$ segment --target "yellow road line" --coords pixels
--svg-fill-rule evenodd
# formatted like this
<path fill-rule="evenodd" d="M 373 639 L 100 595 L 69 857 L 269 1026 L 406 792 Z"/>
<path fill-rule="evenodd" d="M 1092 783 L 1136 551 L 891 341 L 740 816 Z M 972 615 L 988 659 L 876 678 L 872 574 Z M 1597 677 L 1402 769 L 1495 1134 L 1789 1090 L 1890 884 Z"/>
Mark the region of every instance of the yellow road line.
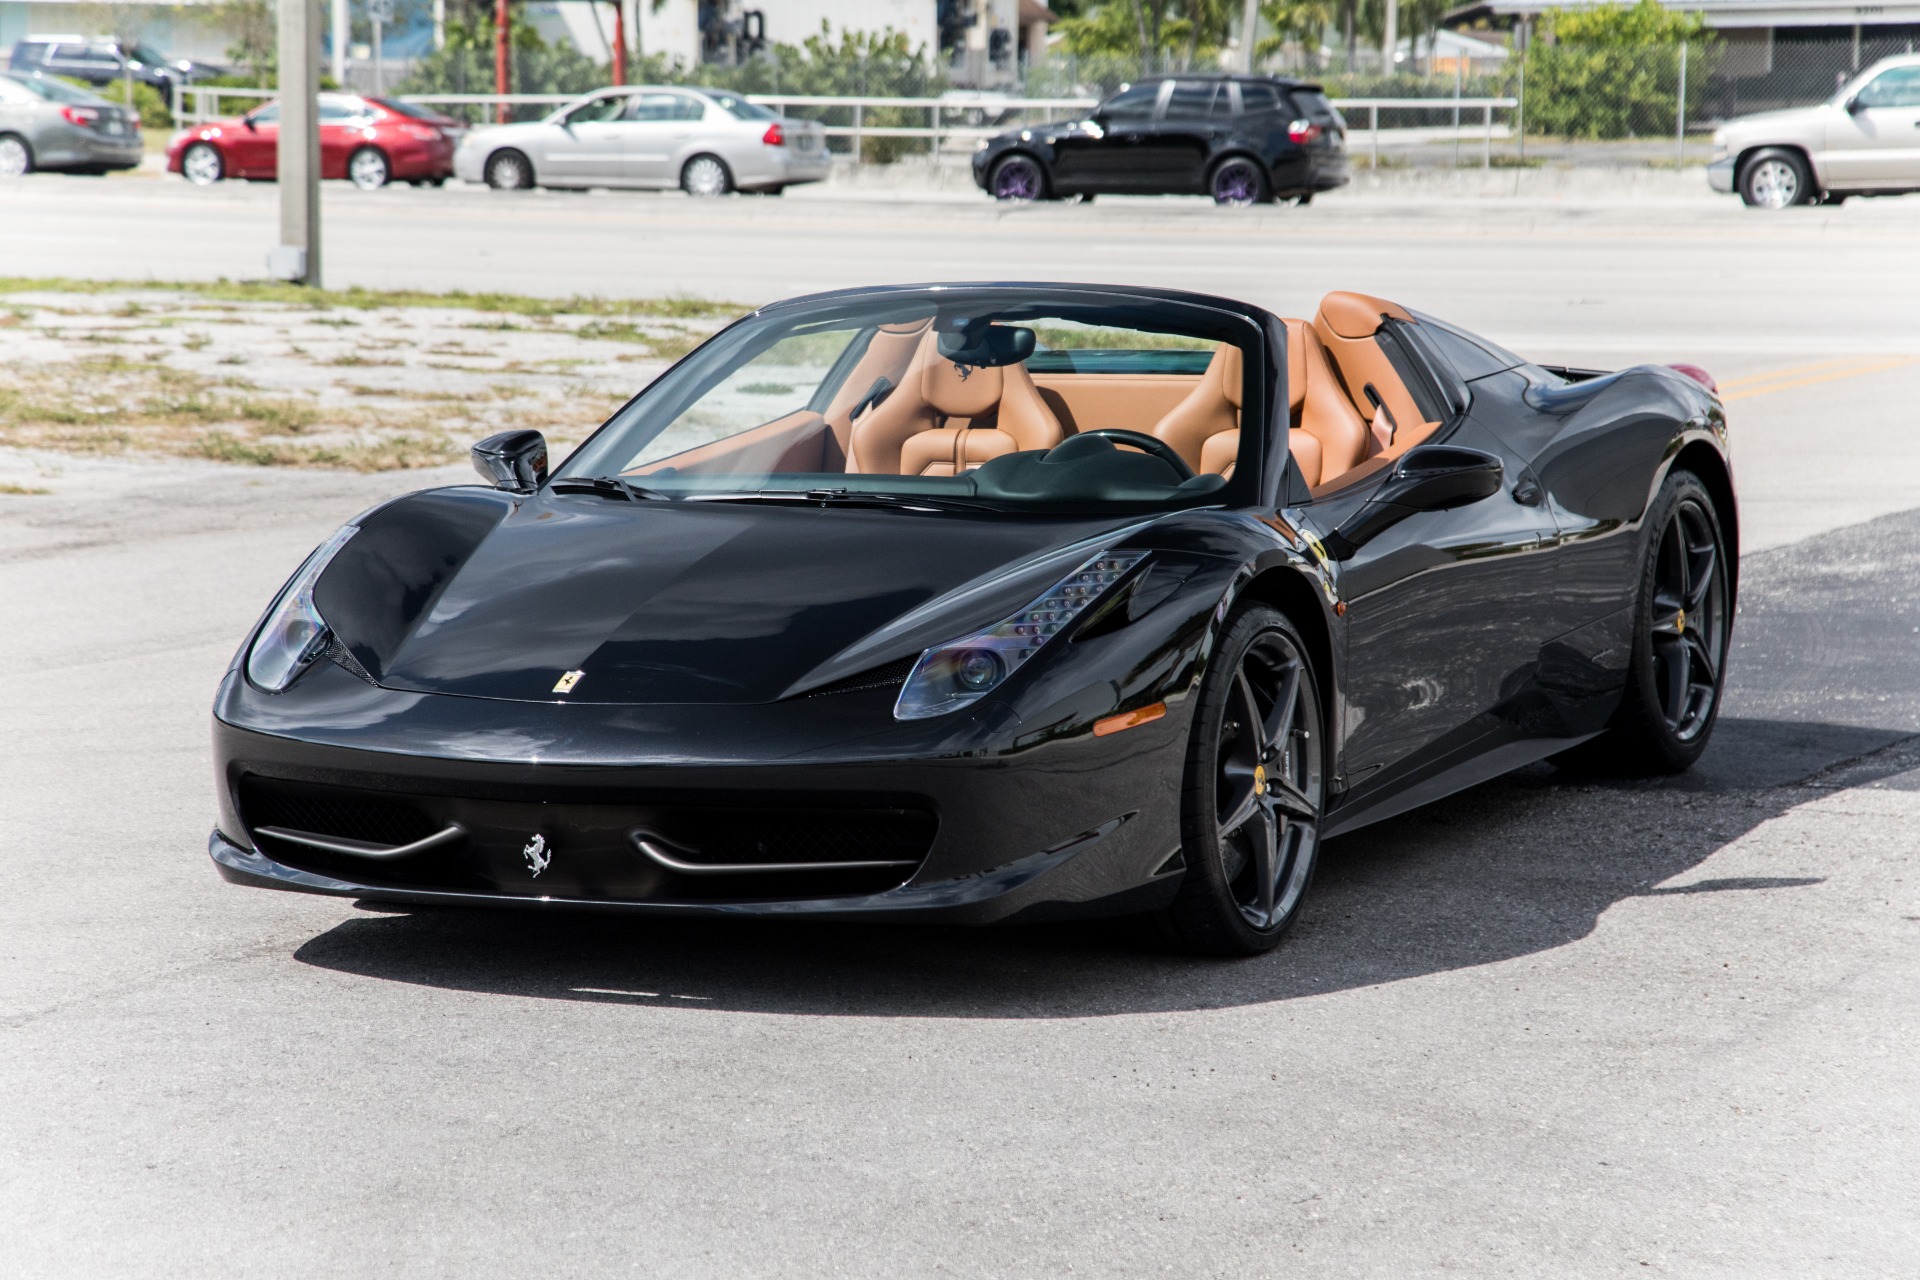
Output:
<path fill-rule="evenodd" d="M 1802 378 L 1792 381 L 1772 384 L 1722 395 L 1722 401 L 1731 402 L 1766 394 L 1842 380 L 1913 364 L 1916 357 L 1901 357 L 1873 364 Z"/>
<path fill-rule="evenodd" d="M 1853 355 L 1823 360 L 1810 364 L 1746 375 L 1721 381 L 1720 385 L 1723 390 L 1739 389 L 1752 384 L 1778 381 L 1827 370 L 1840 365 L 1856 363 L 1866 357 Z"/>

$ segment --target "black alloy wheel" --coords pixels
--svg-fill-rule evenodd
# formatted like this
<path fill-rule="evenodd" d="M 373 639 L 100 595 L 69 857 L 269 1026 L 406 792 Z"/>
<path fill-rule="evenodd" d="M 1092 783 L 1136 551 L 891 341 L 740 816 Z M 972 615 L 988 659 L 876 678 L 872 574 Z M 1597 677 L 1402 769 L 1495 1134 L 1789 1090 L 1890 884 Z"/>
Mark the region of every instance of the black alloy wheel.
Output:
<path fill-rule="evenodd" d="M 1652 535 L 1640 585 L 1633 651 L 1623 703 L 1606 733 L 1556 759 L 1556 763 L 1608 772 L 1649 775 L 1681 772 L 1691 766 L 1705 749 L 1717 717 L 1724 682 L 1732 616 L 1725 542 L 1710 495 L 1694 474 L 1676 470 L 1665 482 L 1650 511 Z"/>
<path fill-rule="evenodd" d="M 1297 917 L 1316 864 L 1325 798 L 1325 736 L 1319 689 L 1306 646 L 1291 621 L 1270 606 L 1250 605 L 1239 610 L 1222 634 L 1201 687 L 1188 749 L 1181 812 L 1182 853 L 1187 866 L 1176 900 L 1153 919 L 1165 940 L 1183 950 L 1222 956 L 1256 955 L 1274 948 Z"/>
<path fill-rule="evenodd" d="M 534 184 L 534 172 L 530 162 L 521 152 L 513 149 L 505 149 L 492 155 L 486 163 L 484 176 L 488 186 L 497 190 L 511 190 L 531 188 Z"/>
<path fill-rule="evenodd" d="M 1046 197 L 1047 187 L 1045 176 L 1037 161 L 1027 155 L 1015 154 L 1002 159 L 993 168 L 989 181 L 989 193 L 997 200 L 1012 202 L 1031 202 Z"/>
<path fill-rule="evenodd" d="M 1245 157 L 1231 157 L 1218 165 L 1211 176 L 1209 189 L 1217 205 L 1239 207 L 1265 202 L 1269 198 L 1266 178 L 1257 165 Z"/>

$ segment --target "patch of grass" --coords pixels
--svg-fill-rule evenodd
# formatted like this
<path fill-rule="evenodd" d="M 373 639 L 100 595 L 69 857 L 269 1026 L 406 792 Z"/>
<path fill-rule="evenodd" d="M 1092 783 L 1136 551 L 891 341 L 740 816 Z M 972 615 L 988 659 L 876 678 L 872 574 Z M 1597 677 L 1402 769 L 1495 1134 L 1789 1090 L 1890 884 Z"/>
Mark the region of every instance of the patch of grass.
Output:
<path fill-rule="evenodd" d="M 41 487 L 25 486 L 9 482 L 0 482 L 0 495 L 16 495 L 20 496 L 43 495 L 49 494 L 51 490 Z"/>
<path fill-rule="evenodd" d="M 652 315 L 678 319 L 732 318 L 748 308 L 732 303 L 676 295 L 622 300 L 587 295 L 552 299 L 505 293 L 455 291 L 444 293 L 409 290 L 320 290 L 274 281 L 167 282 L 163 281 L 89 280 L 60 277 L 0 277 L 0 294 L 39 292 L 94 294 L 133 292 L 172 292 L 231 302 L 276 303 L 318 310 L 334 308 L 427 307 L 485 311 L 531 316 L 574 314 L 602 316 Z"/>
<path fill-rule="evenodd" d="M 125 318 L 132 318 L 146 314 L 147 308 L 135 301 L 129 300 L 113 310 L 111 314 Z"/>
<path fill-rule="evenodd" d="M 401 367 L 405 362 L 394 359 L 385 359 L 363 356 L 356 353 L 347 353 L 323 362 L 328 365 L 334 367 Z"/>
<path fill-rule="evenodd" d="M 522 332 L 529 331 L 530 326 L 523 325 L 504 320 L 475 322 L 462 325 L 463 329 L 472 330 L 502 332 Z"/>
<path fill-rule="evenodd" d="M 319 415 L 313 406 L 301 402 L 282 399 L 245 399 L 232 403 L 232 413 L 238 420 L 255 424 L 262 432 L 279 435 L 302 433 L 317 422 Z"/>
<path fill-rule="evenodd" d="M 237 353 L 222 357 L 216 362 L 219 364 L 229 366 L 243 365 L 248 363 L 248 357 Z"/>
<path fill-rule="evenodd" d="M 330 318 L 317 318 L 308 322 L 312 324 L 339 328 L 348 327 L 360 327 L 361 322 L 347 317 L 332 317 Z"/>
<path fill-rule="evenodd" d="M 756 382 L 742 385 L 737 389 L 742 393 L 756 395 L 784 395 L 792 393 L 794 389 L 791 385 L 771 382 Z"/>
<path fill-rule="evenodd" d="M 1515 154 L 1496 154 L 1491 157 L 1491 167 L 1497 169 L 1536 169 L 1544 166 L 1544 161 L 1536 157 L 1522 157 Z"/>

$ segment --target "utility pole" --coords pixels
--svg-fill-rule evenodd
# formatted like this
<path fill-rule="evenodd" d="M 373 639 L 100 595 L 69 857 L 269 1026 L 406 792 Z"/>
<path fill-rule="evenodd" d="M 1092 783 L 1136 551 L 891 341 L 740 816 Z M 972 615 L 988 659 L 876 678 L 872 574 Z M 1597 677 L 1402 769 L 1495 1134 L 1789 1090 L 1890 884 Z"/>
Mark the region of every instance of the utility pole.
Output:
<path fill-rule="evenodd" d="M 321 279 L 321 242 L 319 212 L 319 146 L 316 97 L 319 75 L 318 0 L 278 0 L 279 122 L 277 160 L 280 213 L 280 244 L 269 254 L 269 271 L 276 277 L 317 288 Z"/>
<path fill-rule="evenodd" d="M 368 0 L 367 7 L 371 25 L 372 89 L 376 97 L 384 96 L 383 41 L 383 26 L 393 18 L 393 0 Z"/>
<path fill-rule="evenodd" d="M 1385 29 L 1383 42 L 1384 72 L 1390 75 L 1395 71 L 1398 35 L 1399 0 L 1385 0 Z"/>
<path fill-rule="evenodd" d="M 334 82 L 343 88 L 346 84 L 346 66 L 348 46 L 350 40 L 349 7 L 348 0 L 331 0 L 330 74 Z"/>
<path fill-rule="evenodd" d="M 1242 34 L 1242 69 L 1250 75 L 1255 70 L 1256 56 L 1255 48 L 1259 19 L 1259 0 L 1245 0 L 1243 11 Z"/>
<path fill-rule="evenodd" d="M 509 105 L 505 99 L 511 88 L 510 63 L 510 48 L 511 20 L 509 0 L 495 0 L 495 70 L 497 101 L 495 123 L 509 123 Z"/>

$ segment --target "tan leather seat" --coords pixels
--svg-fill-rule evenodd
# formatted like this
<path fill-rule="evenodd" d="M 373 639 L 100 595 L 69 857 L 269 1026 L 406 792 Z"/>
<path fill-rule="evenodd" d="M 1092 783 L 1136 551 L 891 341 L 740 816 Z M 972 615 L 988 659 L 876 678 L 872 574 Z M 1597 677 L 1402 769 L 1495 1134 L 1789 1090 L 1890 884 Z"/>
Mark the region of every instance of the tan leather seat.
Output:
<path fill-rule="evenodd" d="M 1229 343 L 1218 346 L 1196 386 L 1152 429 L 1152 434 L 1172 446 L 1195 473 L 1229 475 L 1238 454 L 1243 381 L 1243 360 L 1240 348 Z"/>
<path fill-rule="evenodd" d="M 848 473 L 919 475 L 954 475 L 1009 452 L 1052 448 L 1065 438 L 1065 431 L 1040 396 L 1023 364 L 1000 367 L 962 366 L 938 354 L 936 333 L 926 333 L 895 391 L 851 424 Z"/>
<path fill-rule="evenodd" d="M 1339 291 L 1324 296 L 1312 327 L 1326 350 L 1351 406 L 1369 422 L 1367 458 L 1394 458 L 1433 433 L 1440 423 L 1428 421 L 1380 344 L 1378 333 L 1387 318 L 1413 323 L 1411 315 L 1397 304 L 1365 294 Z M 1370 384 L 1387 412 L 1382 414 L 1365 391 Z"/>
<path fill-rule="evenodd" d="M 1321 485 L 1359 464 L 1364 458 L 1371 439 L 1367 423 L 1348 400 L 1313 326 L 1303 320 L 1287 319 L 1286 324 L 1289 360 L 1290 450 L 1307 485 Z"/>

